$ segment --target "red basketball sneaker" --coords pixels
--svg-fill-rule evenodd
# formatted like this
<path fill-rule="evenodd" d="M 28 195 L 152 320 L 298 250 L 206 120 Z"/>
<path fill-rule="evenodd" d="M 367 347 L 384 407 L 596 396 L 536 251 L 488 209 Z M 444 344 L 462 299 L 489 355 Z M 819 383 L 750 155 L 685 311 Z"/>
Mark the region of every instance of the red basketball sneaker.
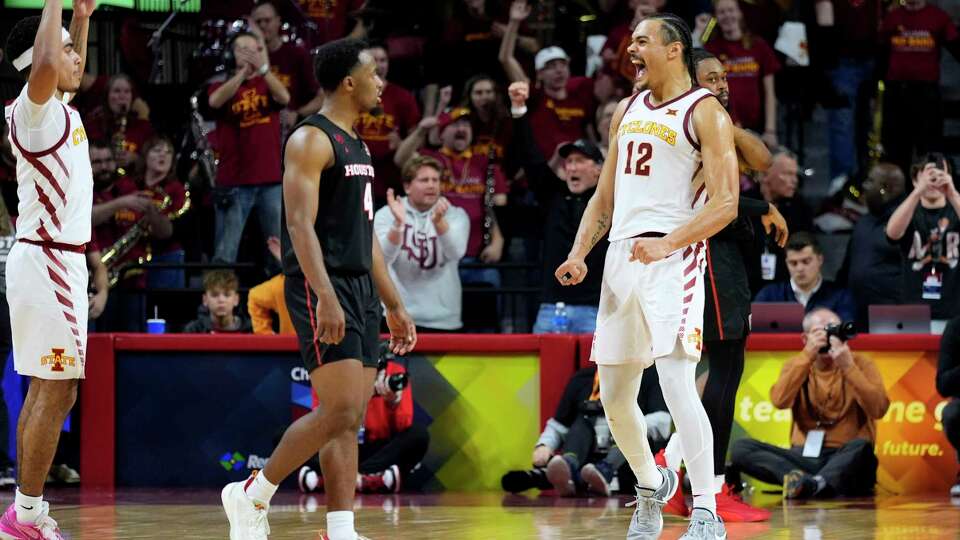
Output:
<path fill-rule="evenodd" d="M 724 521 L 729 523 L 736 522 L 756 522 L 769 520 L 772 513 L 768 510 L 752 506 L 744 502 L 740 496 L 734 493 L 732 487 L 728 484 L 724 484 L 721 492 L 716 495 L 717 513 Z"/>

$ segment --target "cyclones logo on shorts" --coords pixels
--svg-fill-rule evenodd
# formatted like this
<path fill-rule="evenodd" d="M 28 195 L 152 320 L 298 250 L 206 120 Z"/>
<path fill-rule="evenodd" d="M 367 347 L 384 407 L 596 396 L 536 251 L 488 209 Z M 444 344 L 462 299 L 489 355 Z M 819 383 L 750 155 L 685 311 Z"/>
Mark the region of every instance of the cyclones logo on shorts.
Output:
<path fill-rule="evenodd" d="M 686 338 L 688 343 L 691 343 L 695 345 L 697 351 L 702 351 L 702 332 L 700 328 L 694 328 L 689 334 Z"/>
<path fill-rule="evenodd" d="M 65 349 L 61 348 L 51 348 L 51 355 L 45 355 L 41 357 L 40 362 L 41 366 L 51 365 L 51 371 L 56 372 L 64 372 L 64 365 L 75 367 L 75 357 L 64 355 Z"/>

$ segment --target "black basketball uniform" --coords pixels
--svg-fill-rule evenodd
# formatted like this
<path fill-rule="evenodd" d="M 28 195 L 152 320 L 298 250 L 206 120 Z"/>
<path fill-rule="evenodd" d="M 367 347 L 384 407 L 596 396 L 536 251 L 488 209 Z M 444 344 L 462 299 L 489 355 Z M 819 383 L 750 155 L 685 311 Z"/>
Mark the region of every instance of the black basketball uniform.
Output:
<path fill-rule="evenodd" d="M 283 204 L 281 230 L 282 264 L 285 277 L 285 301 L 298 338 L 303 360 L 308 371 L 330 362 L 347 359 L 359 359 L 367 367 L 377 367 L 381 304 L 371 276 L 374 209 L 372 195 L 374 171 L 369 150 L 362 140 L 341 129 L 323 115 L 315 113 L 295 127 L 312 126 L 324 132 L 331 142 L 335 158 L 332 166 L 321 173 L 315 229 L 323 253 L 324 265 L 345 317 L 345 336 L 339 344 L 329 345 L 318 342 L 316 318 L 317 297 L 305 277 L 287 231 L 285 216 L 285 197 Z"/>

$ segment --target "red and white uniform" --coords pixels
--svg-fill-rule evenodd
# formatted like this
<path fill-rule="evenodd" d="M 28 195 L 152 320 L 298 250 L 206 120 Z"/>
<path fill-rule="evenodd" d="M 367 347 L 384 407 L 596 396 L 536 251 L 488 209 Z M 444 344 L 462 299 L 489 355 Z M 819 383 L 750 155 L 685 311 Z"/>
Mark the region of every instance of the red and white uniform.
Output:
<path fill-rule="evenodd" d="M 674 252 L 664 259 L 648 265 L 628 261 L 636 238 L 666 235 L 691 220 L 706 200 L 704 181 L 699 173 L 702 166 L 699 146 L 692 124 L 692 114 L 698 102 L 714 97 L 707 89 L 696 88 L 659 106 L 652 106 L 650 91 L 644 91 L 631 101 L 618 130 L 618 158 L 615 182 L 614 206 L 593 350 L 593 360 L 601 364 L 640 362 L 649 367 L 655 358 L 670 355 L 679 339 L 688 355 L 699 359 L 702 339 L 704 246 L 701 242 Z"/>
<path fill-rule="evenodd" d="M 86 135 L 79 113 L 54 97 L 40 105 L 30 102 L 26 85 L 19 96 L 5 108 L 5 117 L 9 126 L 12 150 L 17 162 L 18 198 L 17 241 L 6 260 L 7 298 L 10 309 L 15 366 L 17 373 L 46 379 L 70 379 L 83 377 L 87 336 L 88 302 L 88 273 L 83 248 L 90 241 L 93 182 Z"/>

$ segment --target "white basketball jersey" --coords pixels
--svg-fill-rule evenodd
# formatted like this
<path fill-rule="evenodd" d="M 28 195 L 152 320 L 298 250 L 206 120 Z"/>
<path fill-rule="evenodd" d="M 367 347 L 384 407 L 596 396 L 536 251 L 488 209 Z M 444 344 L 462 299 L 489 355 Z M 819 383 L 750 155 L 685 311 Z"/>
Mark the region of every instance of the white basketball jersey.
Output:
<path fill-rule="evenodd" d="M 53 242 L 78 246 L 88 243 L 91 237 L 93 181 L 86 135 L 79 112 L 53 97 L 46 104 L 38 105 L 29 102 L 26 84 L 19 96 L 5 108 L 5 118 L 10 130 L 11 147 L 16 160 L 19 205 L 16 226 L 18 239 L 25 239 L 41 242 Z"/>
<path fill-rule="evenodd" d="M 618 157 L 615 181 L 614 210 L 609 240 L 614 241 L 630 238 L 643 233 L 654 232 L 667 234 L 690 220 L 706 198 L 703 179 L 698 174 L 702 166 L 699 142 L 694 132 L 692 114 L 698 102 L 713 96 L 708 90 L 696 87 L 676 98 L 656 106 L 652 106 L 650 91 L 644 91 L 633 99 L 624 115 L 618 130 Z"/>

